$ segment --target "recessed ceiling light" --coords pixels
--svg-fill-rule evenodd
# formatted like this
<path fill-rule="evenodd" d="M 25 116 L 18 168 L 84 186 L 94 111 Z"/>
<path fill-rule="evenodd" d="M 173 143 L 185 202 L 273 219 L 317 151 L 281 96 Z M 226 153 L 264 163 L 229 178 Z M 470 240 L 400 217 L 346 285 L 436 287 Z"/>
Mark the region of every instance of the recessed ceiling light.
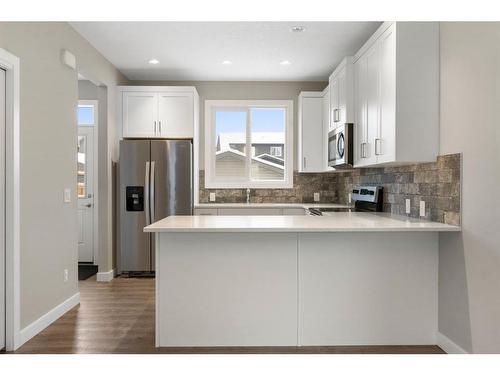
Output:
<path fill-rule="evenodd" d="M 294 26 L 290 28 L 290 31 L 296 33 L 304 32 L 306 29 L 305 27 L 301 26 Z"/>
<path fill-rule="evenodd" d="M 225 65 L 231 65 L 232 63 L 233 62 L 229 60 L 226 60 L 222 61 L 222 64 Z"/>
<path fill-rule="evenodd" d="M 154 58 L 150 60 L 149 59 L 148 63 L 151 64 L 155 65 L 160 63 L 160 61 Z"/>
<path fill-rule="evenodd" d="M 282 65 L 289 65 L 292 63 L 288 60 L 283 60 L 279 63 Z"/>

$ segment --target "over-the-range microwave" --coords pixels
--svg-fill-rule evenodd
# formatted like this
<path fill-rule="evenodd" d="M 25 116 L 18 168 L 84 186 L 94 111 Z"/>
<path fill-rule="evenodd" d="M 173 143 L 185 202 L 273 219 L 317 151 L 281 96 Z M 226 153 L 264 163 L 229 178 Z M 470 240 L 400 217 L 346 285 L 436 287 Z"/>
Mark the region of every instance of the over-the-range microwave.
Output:
<path fill-rule="evenodd" d="M 328 133 L 328 166 L 336 168 L 353 168 L 353 124 L 342 124 Z"/>

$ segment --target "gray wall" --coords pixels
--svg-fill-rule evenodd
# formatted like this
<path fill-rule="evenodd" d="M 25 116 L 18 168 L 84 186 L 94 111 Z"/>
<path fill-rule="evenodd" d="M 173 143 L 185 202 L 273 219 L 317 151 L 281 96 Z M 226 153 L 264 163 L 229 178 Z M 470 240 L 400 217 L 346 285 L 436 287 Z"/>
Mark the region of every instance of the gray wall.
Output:
<path fill-rule="evenodd" d="M 441 23 L 441 123 L 440 146 L 442 154 L 463 152 L 462 222 L 463 230 L 460 234 L 440 234 L 439 283 L 439 331 L 468 351 L 479 353 L 500 353 L 500 197 L 498 193 L 500 180 L 500 23 Z"/>
<path fill-rule="evenodd" d="M 107 88 L 104 86 L 97 86 L 90 81 L 86 80 L 78 80 L 78 98 L 82 100 L 98 100 L 98 125 L 97 129 L 98 139 L 98 218 L 99 222 L 98 245 L 98 256 L 94 263 L 99 264 L 99 272 L 105 272 L 114 267 L 114 262 L 109 265 L 109 252 L 113 245 L 111 241 L 107 230 L 101 230 L 100 222 L 108 223 L 107 194 L 107 185 L 108 187 L 107 174 L 108 156 L 107 152 L 108 144 L 108 134 L 107 115 L 108 111 L 107 98 Z"/>
<path fill-rule="evenodd" d="M 21 163 L 20 167 L 21 203 L 21 328 L 25 327 L 73 295 L 78 291 L 77 278 L 77 229 L 76 190 L 76 139 L 77 135 L 75 106 L 78 98 L 77 73 L 61 63 L 61 49 L 68 49 L 76 55 L 78 64 L 87 77 L 108 86 L 108 102 L 114 102 L 114 85 L 127 83 L 126 79 L 84 39 L 67 24 L 58 22 L 28 23 L 0 22 L 0 46 L 20 58 L 20 88 L 21 96 L 20 121 Z M 114 126 L 108 129 L 111 135 L 106 153 L 110 158 L 116 156 L 114 133 Z M 72 189 L 72 202 L 68 204 L 63 203 L 63 190 L 66 186 Z M 108 113 L 108 123 L 114 123 L 114 106 Z M 63 283 L 63 269 L 69 269 L 69 282 Z M 108 186 L 106 207 L 111 205 L 110 185 Z M 103 230 L 111 231 L 111 218 L 108 223 L 103 223 Z M 106 180 L 111 178 L 111 174 L 106 174 Z"/>
<path fill-rule="evenodd" d="M 271 99 L 294 100 L 294 115 L 293 119 L 294 133 L 294 150 L 297 149 L 298 125 L 297 115 L 298 101 L 298 96 L 301 91 L 321 91 L 327 86 L 328 82 L 272 82 L 258 81 L 254 82 L 246 81 L 223 81 L 219 82 L 211 81 L 175 81 L 171 82 L 165 81 L 160 82 L 140 81 L 132 81 L 131 84 L 136 85 L 174 85 L 195 86 L 200 96 L 200 169 L 204 170 L 204 130 L 205 126 L 204 121 L 204 100 L 211 100 L 233 99 L 237 100 L 254 99 L 267 100 Z M 297 170 L 297 153 L 294 151 L 294 169 Z"/>

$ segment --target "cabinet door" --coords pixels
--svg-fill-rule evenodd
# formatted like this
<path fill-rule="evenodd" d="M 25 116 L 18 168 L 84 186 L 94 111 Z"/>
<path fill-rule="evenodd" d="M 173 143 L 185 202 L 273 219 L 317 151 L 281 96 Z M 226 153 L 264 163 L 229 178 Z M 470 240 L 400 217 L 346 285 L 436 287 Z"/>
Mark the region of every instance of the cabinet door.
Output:
<path fill-rule="evenodd" d="M 323 143 L 323 118 L 322 114 L 323 108 L 323 98 L 319 97 L 303 97 L 301 101 L 301 116 L 300 120 L 301 132 L 301 139 L 298 141 L 301 142 L 301 155 L 299 155 L 299 172 L 323 172 L 324 168 L 323 151 L 322 147 Z"/>
<path fill-rule="evenodd" d="M 328 138 L 330 127 L 330 91 L 329 87 L 324 91 L 323 104 L 323 119 L 322 117 L 323 125 L 322 147 L 323 153 L 322 161 L 323 163 L 323 171 L 333 170 L 335 169 L 328 165 Z"/>
<path fill-rule="evenodd" d="M 375 141 L 378 136 L 379 124 L 379 108 L 380 104 L 379 99 L 379 51 L 378 44 L 376 44 L 366 52 L 366 85 L 365 89 L 366 93 L 366 124 L 367 134 L 365 150 L 365 165 L 377 164 L 377 158 L 375 154 Z"/>
<path fill-rule="evenodd" d="M 193 130 L 194 118 L 194 114 L 193 95 L 190 93 L 159 93 L 159 118 L 159 133 L 162 138 L 193 138 L 194 128 Z"/>
<path fill-rule="evenodd" d="M 362 56 L 355 62 L 354 67 L 355 102 L 355 112 L 354 135 L 355 142 L 354 143 L 354 166 L 357 167 L 362 166 L 366 164 L 365 151 L 367 139 L 366 116 L 367 111 L 366 102 L 366 93 L 365 89 L 366 85 L 366 56 Z"/>
<path fill-rule="evenodd" d="M 338 120 L 339 120 L 337 112 L 339 108 L 339 83 L 337 78 L 330 81 L 330 124 L 329 129 L 331 130 L 336 128 L 339 123 Z"/>
<path fill-rule="evenodd" d="M 396 44 L 394 27 L 391 27 L 382 35 L 379 41 L 380 67 L 380 116 L 378 132 L 375 147 L 375 151 L 378 163 L 384 163 L 394 161 L 396 156 L 395 152 L 396 140 L 395 136 L 396 126 L 395 120 L 396 90 Z"/>
<path fill-rule="evenodd" d="M 338 87 L 338 112 L 337 116 L 338 124 L 343 124 L 347 123 L 347 79 L 346 70 L 344 67 L 339 73 L 337 77 Z"/>
<path fill-rule="evenodd" d="M 139 138 L 143 137 L 148 138 L 157 136 L 157 124 L 158 102 L 158 97 L 156 93 L 146 92 L 123 92 L 123 110 L 122 114 L 123 134 L 124 138 L 130 137 Z"/>

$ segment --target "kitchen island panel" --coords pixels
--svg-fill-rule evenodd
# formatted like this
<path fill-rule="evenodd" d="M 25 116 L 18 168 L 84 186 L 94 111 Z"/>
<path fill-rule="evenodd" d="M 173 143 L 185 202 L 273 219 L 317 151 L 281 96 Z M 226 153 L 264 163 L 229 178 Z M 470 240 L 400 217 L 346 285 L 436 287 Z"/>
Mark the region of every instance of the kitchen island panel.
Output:
<path fill-rule="evenodd" d="M 293 233 L 263 233 L 258 235 L 246 233 L 158 233 L 156 250 L 157 268 L 156 272 L 157 282 L 157 346 L 297 346 L 297 235 Z"/>
<path fill-rule="evenodd" d="M 430 232 L 408 233 L 358 233 L 354 235 L 347 233 L 317 234 L 303 233 L 299 234 L 299 345 L 421 345 L 434 343 L 437 330 L 438 254 L 438 234 Z"/>

